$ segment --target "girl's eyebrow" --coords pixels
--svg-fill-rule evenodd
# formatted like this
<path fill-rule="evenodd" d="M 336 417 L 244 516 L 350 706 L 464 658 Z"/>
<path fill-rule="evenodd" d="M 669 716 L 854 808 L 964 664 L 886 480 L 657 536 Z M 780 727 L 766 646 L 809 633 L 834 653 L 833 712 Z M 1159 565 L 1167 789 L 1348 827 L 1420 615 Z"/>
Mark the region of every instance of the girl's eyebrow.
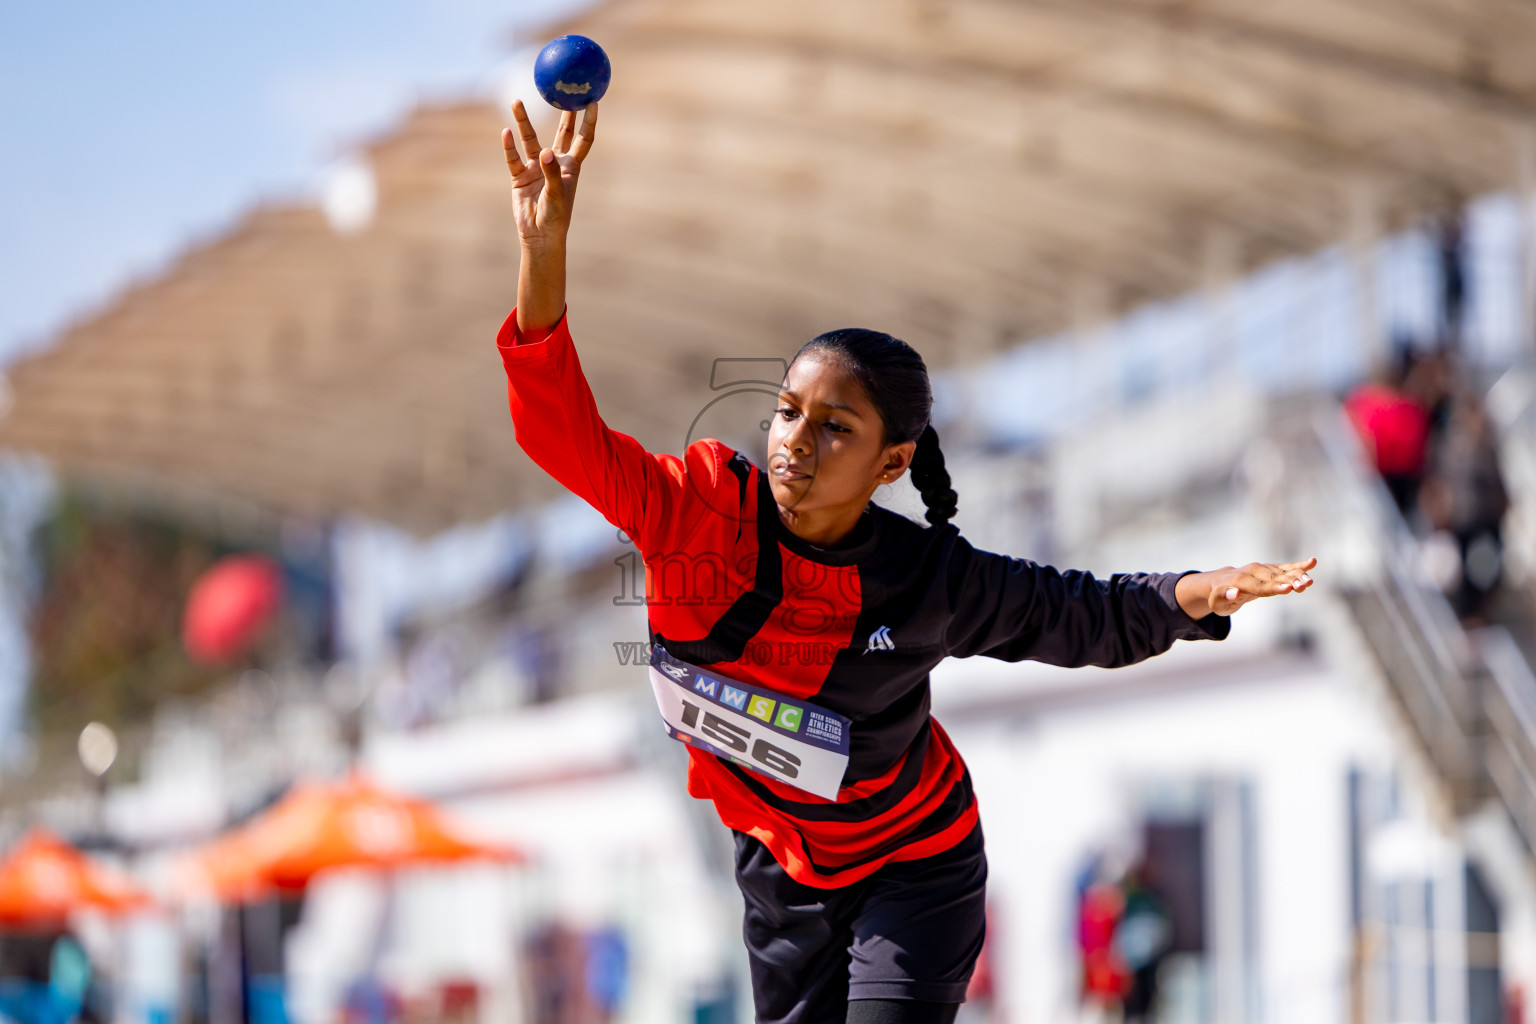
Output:
<path fill-rule="evenodd" d="M 856 417 L 860 417 L 858 411 L 844 404 L 832 402 L 825 402 L 824 404 L 830 408 L 841 410 L 849 413 Z M 786 387 L 780 387 L 780 392 L 794 399 L 798 402 L 800 400 L 798 395 L 790 389 Z"/>

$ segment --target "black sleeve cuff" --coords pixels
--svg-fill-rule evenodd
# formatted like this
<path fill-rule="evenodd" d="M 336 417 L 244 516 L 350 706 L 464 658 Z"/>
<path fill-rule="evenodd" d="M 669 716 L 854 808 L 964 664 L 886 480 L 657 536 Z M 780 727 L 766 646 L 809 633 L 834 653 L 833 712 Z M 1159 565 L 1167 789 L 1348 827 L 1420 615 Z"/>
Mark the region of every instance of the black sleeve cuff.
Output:
<path fill-rule="evenodd" d="M 1201 639 L 1224 640 L 1229 634 L 1231 630 L 1231 616 L 1223 616 L 1212 612 L 1199 620 L 1196 620 L 1196 625 L 1204 632 L 1205 636 L 1187 636 L 1186 639 Z"/>
<path fill-rule="evenodd" d="M 1231 628 L 1230 616 L 1222 616 L 1212 612 L 1198 620 L 1193 619 L 1180 606 L 1175 595 L 1177 583 L 1183 577 L 1199 570 L 1188 570 L 1184 572 L 1167 574 L 1164 578 L 1163 594 L 1180 626 L 1175 631 L 1177 639 L 1200 639 L 1223 640 L 1229 635 Z"/>

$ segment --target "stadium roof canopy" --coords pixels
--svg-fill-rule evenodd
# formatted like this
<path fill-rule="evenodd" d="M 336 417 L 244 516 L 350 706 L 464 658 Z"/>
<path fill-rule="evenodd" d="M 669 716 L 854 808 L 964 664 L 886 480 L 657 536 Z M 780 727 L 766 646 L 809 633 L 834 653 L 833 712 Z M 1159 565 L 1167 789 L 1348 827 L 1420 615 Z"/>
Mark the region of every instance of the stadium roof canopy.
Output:
<path fill-rule="evenodd" d="M 1407 220 L 1536 172 L 1536 7 L 1520 0 L 654 0 L 615 0 L 557 29 L 593 35 L 609 50 L 616 74 L 580 193 L 573 239 L 570 319 L 605 418 L 655 450 L 678 451 L 708 390 L 715 356 L 786 356 L 820 329 L 861 323 L 901 334 L 938 367 L 1210 282 L 1213 270 L 1234 272 Z M 14 368 L 12 409 L 0 425 L 0 446 L 41 452 L 70 473 L 289 513 L 369 515 L 424 531 L 552 497 L 558 489 L 515 445 L 493 333 L 514 301 L 517 251 L 498 136 L 507 114 L 480 100 L 419 110 L 364 150 L 378 182 L 378 213 L 364 230 L 338 234 L 314 206 L 267 206 L 61 335 L 47 352 Z"/>

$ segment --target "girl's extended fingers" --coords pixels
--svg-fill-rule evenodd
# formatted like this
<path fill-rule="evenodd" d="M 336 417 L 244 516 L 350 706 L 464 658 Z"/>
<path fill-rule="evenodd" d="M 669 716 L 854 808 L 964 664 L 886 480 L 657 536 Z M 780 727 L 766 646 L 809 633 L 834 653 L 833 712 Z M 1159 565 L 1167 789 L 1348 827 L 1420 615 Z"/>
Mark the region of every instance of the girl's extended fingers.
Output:
<path fill-rule="evenodd" d="M 526 163 L 534 164 L 538 162 L 541 149 L 537 134 L 528 116 L 521 99 L 515 100 L 512 107 L 522 145 L 523 159 Z"/>
<path fill-rule="evenodd" d="M 514 179 L 521 174 L 525 166 L 518 154 L 514 134 L 510 128 L 504 128 L 502 132 L 502 140 L 507 166 Z"/>
<path fill-rule="evenodd" d="M 1303 562 L 1287 563 L 1284 567 L 1297 576 L 1298 590 L 1314 583 L 1308 571 L 1316 565 L 1317 559 L 1313 557 Z"/>
<path fill-rule="evenodd" d="M 552 150 L 545 150 L 535 158 L 539 161 L 538 165 L 545 180 L 545 194 L 554 203 L 558 205 L 565 202 L 567 189 L 561 177 L 561 170 L 558 158 Z"/>
<path fill-rule="evenodd" d="M 579 130 L 573 146 L 571 152 L 578 164 L 584 159 L 591 148 L 595 135 L 595 127 L 598 116 L 598 102 L 593 102 L 584 108 Z"/>
<path fill-rule="evenodd" d="M 567 110 L 562 112 L 552 146 L 553 151 L 558 155 L 565 155 L 569 150 L 573 141 L 576 119 L 576 112 Z"/>
<path fill-rule="evenodd" d="M 1282 566 L 1274 566 L 1275 573 L 1270 578 L 1276 582 L 1298 583 L 1307 578 L 1306 573 L 1298 568 L 1286 568 Z"/>

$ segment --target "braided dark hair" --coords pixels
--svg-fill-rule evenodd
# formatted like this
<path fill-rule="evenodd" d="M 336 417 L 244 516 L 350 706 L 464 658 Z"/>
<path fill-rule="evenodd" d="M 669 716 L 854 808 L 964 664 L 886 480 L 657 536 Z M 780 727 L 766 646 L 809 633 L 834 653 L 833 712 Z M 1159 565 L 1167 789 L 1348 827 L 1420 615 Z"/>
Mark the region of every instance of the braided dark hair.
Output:
<path fill-rule="evenodd" d="M 826 354 L 846 367 L 860 382 L 882 420 L 885 445 L 915 440 L 917 444 L 910 466 L 911 478 L 925 505 L 927 522 L 935 526 L 948 522 L 956 514 L 958 497 L 951 484 L 937 434 L 931 423 L 932 393 L 926 365 L 919 354 L 903 341 L 885 333 L 861 328 L 845 328 L 824 333 L 803 344 L 791 363 L 808 353 Z"/>

